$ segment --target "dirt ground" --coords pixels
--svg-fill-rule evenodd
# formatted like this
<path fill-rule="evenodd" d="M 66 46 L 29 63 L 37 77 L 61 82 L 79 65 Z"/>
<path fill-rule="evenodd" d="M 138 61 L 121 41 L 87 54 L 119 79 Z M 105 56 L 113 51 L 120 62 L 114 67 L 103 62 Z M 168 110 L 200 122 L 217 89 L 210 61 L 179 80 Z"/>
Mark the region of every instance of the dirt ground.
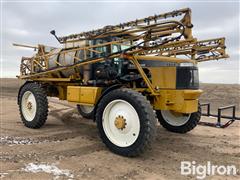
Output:
<path fill-rule="evenodd" d="M 59 104 L 54 98 L 49 99 L 49 107 L 50 111 L 46 124 L 40 129 L 35 130 L 24 127 L 20 119 L 16 99 L 18 87 L 21 83 L 13 79 L 1 79 L 1 123 L 0 132 L 1 130 L 0 178 L 6 179 L 120 179 L 196 179 L 195 175 L 184 176 L 180 174 L 180 167 L 181 161 L 194 161 L 198 164 L 205 165 L 210 160 L 212 164 L 219 165 L 234 165 L 240 170 L 240 139 L 239 122 L 233 123 L 230 127 L 223 129 L 203 126 L 199 125 L 192 131 L 186 134 L 177 134 L 169 132 L 164 129 L 159 125 L 157 131 L 157 138 L 151 150 L 139 157 L 133 158 L 127 158 L 116 155 L 110 152 L 101 141 L 98 135 L 96 124 L 90 120 L 86 120 L 79 115 L 74 107 L 63 102 Z M 211 102 L 213 110 L 222 105 L 236 104 L 239 116 L 240 89 L 240 85 L 202 84 L 202 88 L 206 92 L 202 95 L 201 102 Z M 207 176 L 207 179 L 240 179 L 239 171 L 236 176 Z M 216 121 L 211 118 L 202 117 L 202 121 Z"/>

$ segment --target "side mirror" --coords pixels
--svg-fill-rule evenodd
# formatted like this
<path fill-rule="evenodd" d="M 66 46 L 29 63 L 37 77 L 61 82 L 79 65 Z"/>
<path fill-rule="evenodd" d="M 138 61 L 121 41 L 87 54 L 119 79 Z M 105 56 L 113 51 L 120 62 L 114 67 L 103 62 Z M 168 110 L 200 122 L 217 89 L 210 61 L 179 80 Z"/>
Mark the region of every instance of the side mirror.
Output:
<path fill-rule="evenodd" d="M 55 30 L 50 31 L 51 34 L 54 35 L 56 34 Z"/>
<path fill-rule="evenodd" d="M 55 38 L 59 41 L 57 42 L 61 43 L 59 39 L 56 35 L 56 34 L 55 30 L 51 30 L 53 31 L 50 31 L 50 35 L 51 33 L 54 37 L 55 35 Z"/>

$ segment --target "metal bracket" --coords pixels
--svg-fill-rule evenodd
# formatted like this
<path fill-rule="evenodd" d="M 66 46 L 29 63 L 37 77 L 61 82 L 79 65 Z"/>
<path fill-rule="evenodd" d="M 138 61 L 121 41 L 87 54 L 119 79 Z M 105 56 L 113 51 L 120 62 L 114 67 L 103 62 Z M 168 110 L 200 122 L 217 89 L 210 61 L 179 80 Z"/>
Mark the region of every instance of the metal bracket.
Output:
<path fill-rule="evenodd" d="M 202 113 L 202 116 L 212 117 L 216 117 L 217 119 L 217 123 L 201 122 L 198 123 L 201 125 L 216 127 L 221 128 L 225 128 L 229 126 L 231 124 L 236 120 L 240 120 L 240 117 L 236 117 L 236 107 L 235 105 L 231 105 L 220 107 L 218 109 L 218 113 L 216 114 L 212 114 L 210 110 L 210 103 L 204 103 L 199 106 L 203 107 L 207 107 L 207 111 L 206 113 Z M 232 109 L 232 116 L 226 115 L 222 115 L 222 110 Z M 223 124 L 222 125 L 221 120 L 222 118 L 226 119 L 230 119 L 227 123 Z"/>

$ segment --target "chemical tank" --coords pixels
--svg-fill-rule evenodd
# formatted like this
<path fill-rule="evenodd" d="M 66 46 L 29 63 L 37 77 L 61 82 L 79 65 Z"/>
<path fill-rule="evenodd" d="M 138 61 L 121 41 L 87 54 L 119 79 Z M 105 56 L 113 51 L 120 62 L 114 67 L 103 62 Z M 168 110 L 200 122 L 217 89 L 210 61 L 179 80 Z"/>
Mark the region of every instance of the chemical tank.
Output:
<path fill-rule="evenodd" d="M 84 52 L 83 50 L 69 51 L 71 52 L 61 53 L 61 52 L 67 49 L 74 48 L 82 47 L 87 46 L 88 41 L 80 41 L 82 42 L 74 43 L 67 43 L 65 44 L 65 48 L 53 48 L 45 46 L 44 48 L 46 53 L 47 50 L 50 56 L 48 58 L 48 67 L 49 69 L 53 69 L 57 67 L 63 66 L 67 66 L 72 65 L 84 59 Z M 82 68 L 78 68 L 76 69 L 72 69 L 61 71 L 61 75 L 65 77 L 68 77 L 77 72 L 81 73 L 80 72 Z M 51 54 L 53 55 L 50 55 Z M 78 58 L 75 58 L 76 57 Z"/>

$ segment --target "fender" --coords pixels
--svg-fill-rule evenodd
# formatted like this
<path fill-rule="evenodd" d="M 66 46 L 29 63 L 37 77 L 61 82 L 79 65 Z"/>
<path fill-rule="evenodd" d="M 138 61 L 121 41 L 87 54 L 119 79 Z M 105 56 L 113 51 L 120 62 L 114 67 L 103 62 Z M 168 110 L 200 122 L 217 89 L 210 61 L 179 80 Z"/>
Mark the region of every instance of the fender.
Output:
<path fill-rule="evenodd" d="M 103 93 L 101 95 L 95 106 L 93 114 L 94 114 L 93 117 L 93 121 L 95 121 L 95 116 L 97 107 L 102 98 L 107 94 L 113 90 L 123 87 L 125 85 L 120 84 L 116 84 L 114 85 L 113 85 L 105 89 Z"/>

